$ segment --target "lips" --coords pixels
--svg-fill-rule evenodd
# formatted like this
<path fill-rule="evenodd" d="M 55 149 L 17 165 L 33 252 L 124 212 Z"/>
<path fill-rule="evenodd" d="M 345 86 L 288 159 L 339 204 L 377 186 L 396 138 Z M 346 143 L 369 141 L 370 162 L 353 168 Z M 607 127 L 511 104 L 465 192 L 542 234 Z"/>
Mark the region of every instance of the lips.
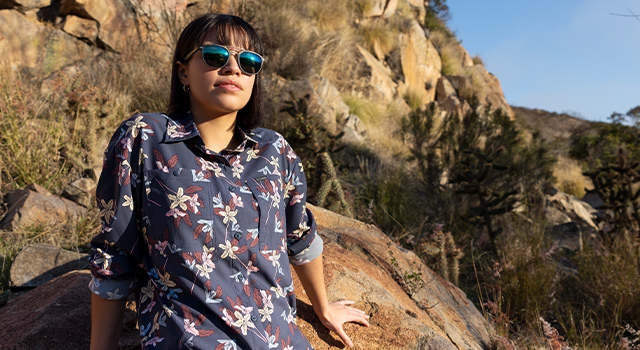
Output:
<path fill-rule="evenodd" d="M 231 80 L 224 80 L 215 84 L 216 87 L 225 88 L 225 89 L 234 90 L 243 90 L 241 86 L 238 82 Z"/>

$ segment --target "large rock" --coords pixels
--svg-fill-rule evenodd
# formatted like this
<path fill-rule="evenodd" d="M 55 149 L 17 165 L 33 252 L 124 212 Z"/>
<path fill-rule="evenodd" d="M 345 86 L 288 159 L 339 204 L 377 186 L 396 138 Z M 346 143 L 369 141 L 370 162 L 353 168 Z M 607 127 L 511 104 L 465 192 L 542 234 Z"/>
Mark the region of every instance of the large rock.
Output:
<path fill-rule="evenodd" d="M 399 89 L 401 94 L 411 93 L 417 96 L 424 105 L 435 100 L 436 89 L 436 85 L 441 74 L 442 64 L 440 57 L 436 49 L 430 41 L 426 38 L 424 30 L 417 21 L 413 20 L 408 33 L 400 35 L 401 64 L 405 82 Z"/>
<path fill-rule="evenodd" d="M 87 208 L 90 207 L 94 200 L 95 200 L 94 195 L 96 187 L 96 183 L 93 179 L 85 178 L 80 179 L 76 180 L 66 186 L 63 190 L 62 196 L 69 199 L 82 206 Z"/>
<path fill-rule="evenodd" d="M 36 287 L 72 270 L 85 269 L 88 265 L 87 259 L 89 255 L 65 250 L 59 247 L 43 244 L 33 244 L 25 247 L 16 257 L 11 267 L 10 274 L 11 285 L 14 287 Z"/>
<path fill-rule="evenodd" d="M 421 262 L 415 254 L 398 247 L 383 233 L 374 227 L 310 205 L 318 224 L 319 231 L 325 242 L 325 277 L 329 300 L 350 299 L 358 302 L 356 306 L 364 309 L 370 316 L 371 326 L 367 328 L 352 324 L 345 325 L 346 330 L 358 348 L 369 349 L 485 349 L 489 342 L 488 323 L 460 289 L 438 276 Z M 314 314 L 307 297 L 303 292 L 298 292 L 299 316 L 298 324 L 310 340 L 315 349 L 331 349 L 341 346 L 336 337 L 328 334 Z M 302 291 L 301 286 L 296 278 L 295 290 Z"/>
<path fill-rule="evenodd" d="M 342 100 L 338 91 L 327 79 L 318 77 L 313 77 L 307 80 L 288 81 L 282 78 L 276 77 L 267 80 L 266 85 L 271 87 L 275 92 L 276 105 L 281 105 L 285 101 L 302 98 L 308 95 L 307 103 L 308 113 L 319 118 L 318 124 L 325 128 L 330 134 L 337 134 L 340 130 L 338 129 L 337 118 L 346 118 L 349 113 L 349 108 Z"/>
<path fill-rule="evenodd" d="M 549 193 L 545 196 L 545 205 L 554 207 L 571 219 L 571 221 L 581 224 L 586 224 L 594 230 L 599 230 L 599 227 L 595 221 L 598 217 L 598 211 L 585 202 L 571 195 L 565 193 L 554 188 L 555 189 L 550 189 Z"/>
<path fill-rule="evenodd" d="M 354 324 L 345 324 L 345 330 L 359 349 L 486 349 L 490 341 L 487 322 L 460 289 L 435 274 L 414 254 L 398 247 L 376 228 L 309 205 L 317 220 L 319 231 L 325 242 L 324 259 L 325 280 L 330 301 L 349 299 L 356 301 L 355 306 L 365 310 L 370 315 L 369 328 Z M 90 279 L 89 272 L 72 272 L 11 300 L 4 308 L 0 308 L 0 324 L 4 325 L 2 349 L 88 349 L 90 326 L 90 293 L 86 286 Z M 344 348 L 337 336 L 326 330 L 314 313 L 298 279 L 293 276 L 298 299 L 298 325 L 316 350 Z M 137 331 L 133 328 L 133 314 L 128 312 L 120 344 L 120 349 L 139 348 Z"/>
<path fill-rule="evenodd" d="M 69 200 L 55 196 L 42 187 L 36 184 L 31 184 L 22 189 L 16 190 L 8 194 L 8 202 L 9 208 L 6 215 L 0 223 L 0 228 L 10 231 L 20 228 L 32 225 L 46 225 L 50 226 L 63 224 L 69 221 L 75 221 L 87 215 L 86 209 Z"/>
<path fill-rule="evenodd" d="M 99 23 L 99 30 L 98 37 L 107 46 L 117 51 L 121 51 L 131 43 L 131 39 L 137 36 L 135 28 L 135 14 L 133 9 L 127 7 L 124 1 L 120 0 L 104 0 L 100 1 L 90 0 L 62 0 L 63 3 L 60 15 L 65 15 L 71 13 L 80 14 L 87 19 L 93 19 Z"/>
<path fill-rule="evenodd" d="M 91 293 L 87 287 L 91 277 L 87 270 L 71 272 L 37 288 L 12 299 L 4 307 L 0 308 L 0 324 L 2 324 L 2 334 L 0 344 L 0 350 L 19 350 L 23 349 L 38 350 L 89 350 L 91 321 L 90 307 Z M 128 310 L 125 314 L 125 320 L 120 342 L 120 349 L 140 349 L 139 332 L 135 329 L 136 317 L 134 311 Z"/>
<path fill-rule="evenodd" d="M 366 130 L 363 124 L 358 116 L 354 114 L 349 114 L 345 122 L 343 129 L 344 134 L 341 139 L 345 141 L 350 143 L 359 144 L 363 142 L 366 134 Z"/>
<path fill-rule="evenodd" d="M 468 104 L 461 102 L 459 98 L 456 90 L 446 76 L 441 76 L 438 80 L 436 90 L 436 101 L 438 102 L 438 106 L 444 111 L 449 114 L 456 114 L 461 117 L 468 109 Z"/>
<path fill-rule="evenodd" d="M 67 33 L 81 39 L 85 39 L 90 42 L 94 43 L 98 37 L 98 24 L 96 21 L 82 18 L 77 16 L 71 15 L 67 15 L 62 29 Z"/>
<path fill-rule="evenodd" d="M 0 10 L 0 49 L 1 55 L 0 62 L 13 68 L 21 67 L 42 68 L 46 72 L 53 72 L 68 64 L 92 55 L 93 51 L 88 45 L 53 27 L 33 22 L 16 10 Z"/>
<path fill-rule="evenodd" d="M 467 99 L 474 95 L 478 98 L 479 102 L 483 105 L 490 104 L 495 109 L 499 108 L 506 112 L 513 121 L 514 114 L 511 108 L 505 98 L 499 81 L 494 75 L 490 73 L 481 65 L 474 65 L 472 66 L 462 67 L 465 71 L 464 76 L 447 76 L 451 83 L 461 97 Z"/>
<path fill-rule="evenodd" d="M 386 104 L 392 101 L 396 95 L 397 85 L 391 77 L 392 73 L 390 69 L 377 59 L 369 52 L 360 46 L 357 46 L 358 50 L 363 57 L 371 72 L 370 81 L 369 85 L 373 88 L 374 94 L 373 98 L 376 100 L 380 99 Z"/>
<path fill-rule="evenodd" d="M 7 9 L 8 8 L 20 7 L 22 10 L 43 8 L 50 5 L 51 0 L 12 0 L 6 1 L 2 0 L 0 3 L 8 3 L 5 5 Z"/>

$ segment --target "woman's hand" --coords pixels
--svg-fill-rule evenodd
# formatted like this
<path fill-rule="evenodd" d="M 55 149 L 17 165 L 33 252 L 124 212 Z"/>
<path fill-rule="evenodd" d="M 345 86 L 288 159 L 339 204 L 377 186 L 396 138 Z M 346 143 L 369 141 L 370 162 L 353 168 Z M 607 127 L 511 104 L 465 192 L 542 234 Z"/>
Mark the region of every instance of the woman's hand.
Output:
<path fill-rule="evenodd" d="M 354 304 L 354 301 L 348 300 L 343 300 L 337 302 L 329 303 L 324 311 L 322 315 L 318 315 L 324 326 L 336 333 L 347 346 L 353 347 L 353 343 L 343 329 L 343 324 L 349 322 L 354 322 L 359 323 L 367 327 L 369 326 L 368 320 L 369 316 L 362 310 L 349 306 L 350 305 Z"/>
<path fill-rule="evenodd" d="M 336 333 L 347 346 L 353 347 L 353 343 L 343 330 L 343 324 L 347 322 L 356 322 L 368 327 L 368 315 L 363 311 L 350 306 L 355 303 L 349 299 L 331 303 L 328 303 L 324 281 L 323 270 L 322 256 L 319 257 L 305 264 L 293 266 L 309 298 L 318 317 L 325 327 Z"/>
<path fill-rule="evenodd" d="M 342 327 L 342 325 L 348 322 L 354 322 L 359 323 L 365 327 L 369 327 L 369 316 L 364 311 L 348 305 L 353 305 L 354 301 L 350 300 L 342 300 L 327 304 L 326 309 L 322 315 L 318 315 L 322 324 L 330 330 L 336 333 L 348 347 L 353 348 L 353 343 Z"/>

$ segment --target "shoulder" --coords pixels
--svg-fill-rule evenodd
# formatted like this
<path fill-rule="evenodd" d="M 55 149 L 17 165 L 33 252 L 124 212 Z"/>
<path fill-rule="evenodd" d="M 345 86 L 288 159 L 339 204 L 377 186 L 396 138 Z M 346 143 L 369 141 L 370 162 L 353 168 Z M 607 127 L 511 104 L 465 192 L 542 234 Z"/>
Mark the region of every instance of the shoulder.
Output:
<path fill-rule="evenodd" d="M 116 131 L 113 140 L 132 139 L 140 138 L 146 140 L 156 137 L 161 139 L 166 132 L 171 119 L 170 117 L 165 114 L 159 113 L 138 113 L 124 120 Z"/>
<path fill-rule="evenodd" d="M 251 130 L 246 135 L 258 143 L 261 148 L 267 145 L 273 145 L 277 147 L 287 147 L 289 146 L 287 142 L 281 134 L 273 130 L 260 127 Z"/>

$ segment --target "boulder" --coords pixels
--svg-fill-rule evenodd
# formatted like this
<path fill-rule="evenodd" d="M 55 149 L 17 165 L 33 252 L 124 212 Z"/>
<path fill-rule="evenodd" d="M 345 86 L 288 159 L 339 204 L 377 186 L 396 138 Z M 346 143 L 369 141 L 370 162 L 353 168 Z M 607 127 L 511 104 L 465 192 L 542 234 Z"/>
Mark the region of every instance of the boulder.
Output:
<path fill-rule="evenodd" d="M 7 2 L 7 8 L 20 7 L 22 10 L 42 8 L 50 5 L 51 0 L 11 0 L 7 1 L 0 1 L 1 2 Z"/>
<path fill-rule="evenodd" d="M 439 55 L 436 49 L 430 41 L 426 38 L 424 30 L 417 21 L 413 20 L 408 32 L 400 35 L 401 64 L 404 77 L 404 84 L 400 85 L 399 91 L 402 95 L 409 93 L 414 94 L 425 104 L 429 103 L 435 100 L 437 82 L 441 75 L 442 63 Z"/>
<path fill-rule="evenodd" d="M 549 190 L 549 193 L 545 195 L 545 206 L 551 206 L 563 213 L 574 222 L 578 224 L 586 224 L 594 230 L 599 230 L 599 227 L 594 220 L 596 220 L 598 216 L 598 211 L 596 210 L 587 203 L 554 188 Z"/>
<path fill-rule="evenodd" d="M 404 0 L 410 7 L 415 13 L 416 18 L 417 18 L 420 23 L 424 23 L 425 18 L 426 14 L 426 10 L 425 5 L 428 6 L 428 1 L 420 0 Z"/>
<path fill-rule="evenodd" d="M 98 24 L 96 21 L 82 18 L 77 16 L 71 15 L 67 15 L 64 24 L 62 28 L 65 32 L 78 38 L 87 40 L 94 44 L 98 36 Z"/>
<path fill-rule="evenodd" d="M 594 233 L 594 230 L 588 226 L 584 225 L 580 225 L 574 222 L 569 222 L 556 225 L 551 228 L 552 247 L 555 249 L 559 249 L 564 252 L 575 253 L 582 251 L 584 246 L 584 238 L 587 238 L 590 234 Z M 590 232 L 583 232 L 588 231 Z"/>
<path fill-rule="evenodd" d="M 59 9 L 58 16 L 64 16 L 73 14 L 88 20 L 92 20 L 97 21 L 99 30 L 98 35 L 99 40 L 105 45 L 110 48 L 117 51 L 121 51 L 131 44 L 131 39 L 137 36 L 135 14 L 134 10 L 126 5 L 124 1 L 120 0 L 105 0 L 101 1 L 83 0 L 61 0 Z"/>
<path fill-rule="evenodd" d="M 62 196 L 73 201 L 78 204 L 86 208 L 90 207 L 94 200 L 94 196 L 96 187 L 96 183 L 95 180 L 88 178 L 82 178 L 77 180 L 76 180 L 69 184 L 63 189 Z"/>
<path fill-rule="evenodd" d="M 55 28 L 31 21 L 19 12 L 15 10 L 0 10 L 0 51 L 2 55 L 0 62 L 12 68 L 20 67 L 41 68 L 46 72 L 52 72 L 76 61 L 93 55 L 93 49 L 83 42 Z"/>
<path fill-rule="evenodd" d="M 438 102 L 438 106 L 444 111 L 449 114 L 456 114 L 462 116 L 466 111 L 465 105 L 459 100 L 457 92 L 453 86 L 450 82 L 445 76 L 441 76 L 438 80 L 436 88 L 436 101 Z"/>
<path fill-rule="evenodd" d="M 345 104 L 339 91 L 328 79 L 315 75 L 309 79 L 309 80 L 321 102 L 319 106 L 321 113 L 327 116 L 342 117 L 346 117 L 349 113 L 349 107 Z"/>
<path fill-rule="evenodd" d="M 87 210 L 71 201 L 66 199 L 55 196 L 42 187 L 36 184 L 31 184 L 22 189 L 15 190 L 8 194 L 8 210 L 6 215 L 0 223 L 0 228 L 11 231 L 24 227 L 37 224 L 42 225 L 56 225 L 63 224 L 69 221 L 75 221 L 87 215 Z"/>
<path fill-rule="evenodd" d="M 265 85 L 270 86 L 274 91 L 276 101 L 274 105 L 282 105 L 283 102 L 301 98 L 308 96 L 307 103 L 307 112 L 319 119 L 318 124 L 325 128 L 330 134 L 337 134 L 339 131 L 337 121 L 338 116 L 345 118 L 348 114 L 349 108 L 343 103 L 342 98 L 338 98 L 334 95 L 340 96 L 337 90 L 325 78 L 314 78 L 306 80 L 302 80 L 288 81 L 282 78 L 275 77 L 268 80 Z"/>
<path fill-rule="evenodd" d="M 398 5 L 398 1 L 400 0 L 388 0 L 383 15 L 386 18 L 391 18 L 395 13 Z"/>
<path fill-rule="evenodd" d="M 88 255 L 70 251 L 55 246 L 43 244 L 32 244 L 23 248 L 17 256 L 11 266 L 10 275 L 10 282 L 13 287 L 36 287 L 49 281 L 69 271 L 83 269 L 88 266 Z"/>
<path fill-rule="evenodd" d="M 90 307 L 91 303 L 91 294 L 87 286 L 91 278 L 90 272 L 86 270 L 70 272 L 26 293 L 9 300 L 6 306 L 0 308 L 0 324 L 2 324 L 2 340 L 0 344 L 0 349 L 5 350 L 31 349 L 36 350 L 83 350 L 89 348 L 91 323 Z M 119 346 L 120 349 L 140 349 L 139 333 L 136 329 L 136 313 L 129 308 L 125 313 L 125 320 Z"/>
<path fill-rule="evenodd" d="M 353 114 L 349 114 L 346 119 L 343 129 L 344 135 L 342 136 L 342 140 L 351 143 L 359 144 L 363 142 L 366 131 L 360 119 L 357 115 Z"/>
<path fill-rule="evenodd" d="M 588 191 L 582 199 L 585 202 L 595 209 L 599 209 L 607 204 L 600 198 L 598 194 L 592 191 Z"/>
<path fill-rule="evenodd" d="M 371 72 L 369 85 L 373 88 L 374 94 L 373 98 L 377 100 L 380 97 L 385 104 L 393 100 L 395 95 L 396 95 L 397 85 L 391 78 L 392 74 L 391 70 L 369 52 L 358 45 L 358 50 L 364 59 Z"/>
<path fill-rule="evenodd" d="M 489 343 L 489 327 L 485 319 L 460 289 L 443 279 L 422 263 L 414 253 L 398 247 L 383 233 L 373 226 L 309 205 L 318 224 L 319 231 L 325 242 L 324 258 L 326 286 L 330 301 L 349 299 L 357 301 L 356 306 L 365 310 L 370 316 L 370 327 L 366 328 L 353 324 L 345 324 L 345 329 L 358 348 L 369 349 L 485 349 Z M 313 312 L 306 294 L 298 291 L 298 324 L 310 340 L 315 349 L 331 349 L 341 346 L 337 337 L 324 329 Z M 296 290 L 303 291 L 297 278 L 294 282 Z"/>
<path fill-rule="evenodd" d="M 345 324 L 345 330 L 354 342 L 357 349 L 486 349 L 489 343 L 489 325 L 461 290 L 435 274 L 413 253 L 397 246 L 383 233 L 373 226 L 309 205 L 317 221 L 320 234 L 325 242 L 323 257 L 325 278 L 329 300 L 350 299 L 356 301 L 355 306 L 369 313 L 370 328 L 354 324 Z M 90 292 L 87 287 L 91 275 L 85 271 L 74 271 L 13 299 L 0 310 L 0 324 L 4 324 L 2 349 L 88 349 L 90 329 Z M 316 350 L 344 348 L 337 336 L 326 329 L 316 316 L 298 278 L 293 276 L 298 300 L 298 325 Z M 138 334 L 135 328 L 135 314 L 127 311 L 120 343 L 120 349 L 140 348 Z"/>

